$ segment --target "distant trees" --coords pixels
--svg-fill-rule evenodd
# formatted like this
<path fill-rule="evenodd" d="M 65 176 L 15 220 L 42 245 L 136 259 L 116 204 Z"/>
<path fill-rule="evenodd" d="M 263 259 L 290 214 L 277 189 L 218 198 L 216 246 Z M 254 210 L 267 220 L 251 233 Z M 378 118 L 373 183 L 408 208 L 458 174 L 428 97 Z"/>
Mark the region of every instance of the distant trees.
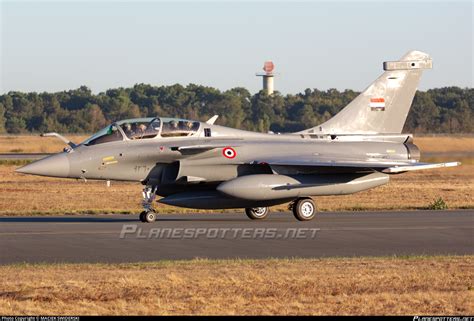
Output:
<path fill-rule="evenodd" d="M 0 134 L 2 134 L 6 133 L 5 122 L 6 124 L 5 115 L 5 108 L 3 104 L 1 102 L 0 104 Z"/>
<path fill-rule="evenodd" d="M 65 133 L 90 133 L 98 130 L 112 121 L 129 118 L 158 116 L 167 117 L 179 117 L 192 119 L 205 120 L 215 114 L 221 115 L 217 123 L 227 126 L 263 132 L 292 132 L 315 126 L 329 119 L 359 94 L 351 90 L 339 91 L 335 89 L 324 91 L 308 89 L 296 95 L 281 95 L 278 91 L 269 97 L 262 91 L 252 95 L 244 88 L 239 87 L 224 91 L 209 87 L 192 84 L 185 87 L 178 84 L 170 86 L 153 86 L 146 84 L 138 84 L 130 88 L 116 88 L 95 95 L 85 86 L 72 90 L 54 93 L 36 93 L 10 92 L 0 96 L 0 133 L 35 133 L 51 131 L 57 131 Z M 474 88 L 444 87 L 417 93 L 404 128 L 404 132 L 425 133 L 474 133 Z"/>
<path fill-rule="evenodd" d="M 446 88 L 431 89 L 425 92 L 417 92 L 410 112 L 407 119 L 404 130 L 416 133 L 425 133 L 429 132 L 436 133 L 470 133 L 474 132 L 474 89 L 454 87 L 444 87 Z"/>

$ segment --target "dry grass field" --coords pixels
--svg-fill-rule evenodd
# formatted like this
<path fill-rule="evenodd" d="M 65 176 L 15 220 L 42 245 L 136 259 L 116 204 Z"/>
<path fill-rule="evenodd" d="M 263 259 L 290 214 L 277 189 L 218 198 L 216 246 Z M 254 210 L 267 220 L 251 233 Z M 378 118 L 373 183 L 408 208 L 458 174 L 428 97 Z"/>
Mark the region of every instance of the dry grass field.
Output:
<path fill-rule="evenodd" d="M 460 153 L 465 152 L 474 153 L 474 136 L 467 136 L 463 137 L 459 136 L 426 136 L 418 137 L 414 136 L 414 143 L 419 147 L 422 152 L 437 153 L 446 153 L 450 152 L 455 153 Z"/>
<path fill-rule="evenodd" d="M 139 315 L 154 314 L 162 315 L 179 314 L 203 315 L 230 314 L 260 315 L 267 314 L 299 315 L 304 314 L 316 315 L 353 314 L 371 315 L 375 314 L 430 315 L 470 315 L 474 313 L 473 271 L 474 256 L 450 257 L 366 258 L 341 258 L 272 260 L 203 260 L 115 265 L 95 264 L 18 265 L 0 266 L 0 315 L 36 315 L 57 314 L 79 315 L 104 314 L 108 315 L 129 314 Z"/>
<path fill-rule="evenodd" d="M 138 183 L 112 182 L 111 187 L 107 188 L 105 182 L 83 181 L 32 176 L 15 173 L 14 169 L 20 165 L 0 165 L 0 215 L 64 214 L 87 213 L 136 213 L 140 212 L 141 192 L 142 186 Z M 319 197 L 316 198 L 319 210 L 373 210 L 396 209 L 423 209 L 439 197 L 443 198 L 450 208 L 474 208 L 474 164 L 472 159 L 461 159 L 465 163 L 459 167 L 408 173 L 391 176 L 391 182 L 387 185 L 371 190 L 352 195 Z M 415 141 L 426 151 L 435 152 L 472 152 L 473 137 L 422 137 Z M 56 139 L 35 137 L 34 144 L 30 142 L 31 136 L 16 137 L 25 152 L 37 152 L 46 150 L 40 141 L 56 142 Z M 157 204 L 158 211 L 162 213 L 172 213 L 189 212 L 190 210 Z M 0 151 L 14 148 L 10 141 L 7 148 L 5 142 L 12 137 L 0 137 Z M 286 210 L 286 205 L 272 208 L 276 211 Z M 455 157 L 441 160 L 459 160 Z M 57 148 L 61 148 L 59 140 Z"/>
<path fill-rule="evenodd" d="M 16 136 L 10 135 L 12 136 L 0 136 L 0 153 L 53 153 L 62 151 L 65 146 L 63 142 L 56 138 L 52 137 L 41 137 L 38 135 L 32 135 Z M 91 135 L 80 135 L 76 136 L 72 135 L 66 135 L 69 139 L 76 143 L 79 143 L 85 140 L 85 139 Z"/>

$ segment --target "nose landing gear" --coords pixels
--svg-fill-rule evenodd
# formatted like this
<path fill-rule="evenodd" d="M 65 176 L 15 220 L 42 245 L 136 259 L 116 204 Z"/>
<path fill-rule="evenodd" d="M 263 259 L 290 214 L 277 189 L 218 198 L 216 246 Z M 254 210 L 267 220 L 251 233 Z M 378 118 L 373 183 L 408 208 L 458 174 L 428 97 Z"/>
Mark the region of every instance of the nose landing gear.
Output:
<path fill-rule="evenodd" d="M 155 221 L 156 219 L 156 213 L 153 211 L 144 211 L 140 213 L 139 217 L 141 222 L 151 223 Z"/>
<path fill-rule="evenodd" d="M 157 186 L 147 186 L 143 189 L 142 194 L 143 198 L 142 205 L 144 209 L 145 210 L 140 213 L 139 218 L 141 222 L 151 223 L 155 221 L 156 219 L 156 213 L 154 210 L 153 206 L 153 202 L 156 196 L 156 194 Z"/>

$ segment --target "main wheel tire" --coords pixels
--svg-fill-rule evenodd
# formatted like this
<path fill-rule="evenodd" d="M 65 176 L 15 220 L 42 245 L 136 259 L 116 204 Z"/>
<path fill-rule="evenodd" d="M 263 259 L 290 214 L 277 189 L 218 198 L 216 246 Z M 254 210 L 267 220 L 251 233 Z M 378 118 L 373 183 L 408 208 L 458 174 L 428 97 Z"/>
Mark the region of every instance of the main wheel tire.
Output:
<path fill-rule="evenodd" d="M 268 216 L 269 212 L 269 208 L 267 207 L 257 207 L 255 208 L 246 208 L 245 211 L 246 214 L 250 219 L 255 220 L 265 219 Z"/>
<path fill-rule="evenodd" d="M 293 205 L 293 213 L 296 219 L 300 220 L 301 221 L 307 221 L 311 220 L 315 217 L 316 213 L 316 206 L 314 202 L 311 198 L 302 198 L 297 200 L 296 200 L 294 204 Z"/>
<path fill-rule="evenodd" d="M 147 213 L 147 211 L 142 211 L 139 216 L 140 221 L 142 222 L 146 222 L 145 220 L 145 216 Z"/>
<path fill-rule="evenodd" d="M 150 212 L 146 212 L 146 214 L 144 216 L 144 222 L 151 223 L 155 221 L 156 219 L 156 213 L 152 211 L 148 211 Z"/>

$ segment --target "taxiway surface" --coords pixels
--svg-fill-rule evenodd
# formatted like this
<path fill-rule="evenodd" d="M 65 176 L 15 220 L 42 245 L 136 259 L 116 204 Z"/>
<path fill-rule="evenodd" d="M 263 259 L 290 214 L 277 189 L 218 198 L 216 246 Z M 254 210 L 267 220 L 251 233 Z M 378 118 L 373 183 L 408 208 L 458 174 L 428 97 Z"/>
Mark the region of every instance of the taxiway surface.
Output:
<path fill-rule="evenodd" d="M 128 215 L 46 216 L 39 217 L 11 216 L 0 217 L 0 264 L 26 262 L 130 262 L 202 258 L 237 258 L 363 256 L 474 254 L 474 210 L 454 210 L 448 211 L 355 212 L 321 213 L 311 222 L 299 222 L 289 213 L 273 213 L 264 221 L 251 221 L 242 213 L 161 215 L 155 223 L 150 224 L 138 222 L 137 216 Z M 128 231 L 123 238 L 119 237 L 123 231 Z"/>

